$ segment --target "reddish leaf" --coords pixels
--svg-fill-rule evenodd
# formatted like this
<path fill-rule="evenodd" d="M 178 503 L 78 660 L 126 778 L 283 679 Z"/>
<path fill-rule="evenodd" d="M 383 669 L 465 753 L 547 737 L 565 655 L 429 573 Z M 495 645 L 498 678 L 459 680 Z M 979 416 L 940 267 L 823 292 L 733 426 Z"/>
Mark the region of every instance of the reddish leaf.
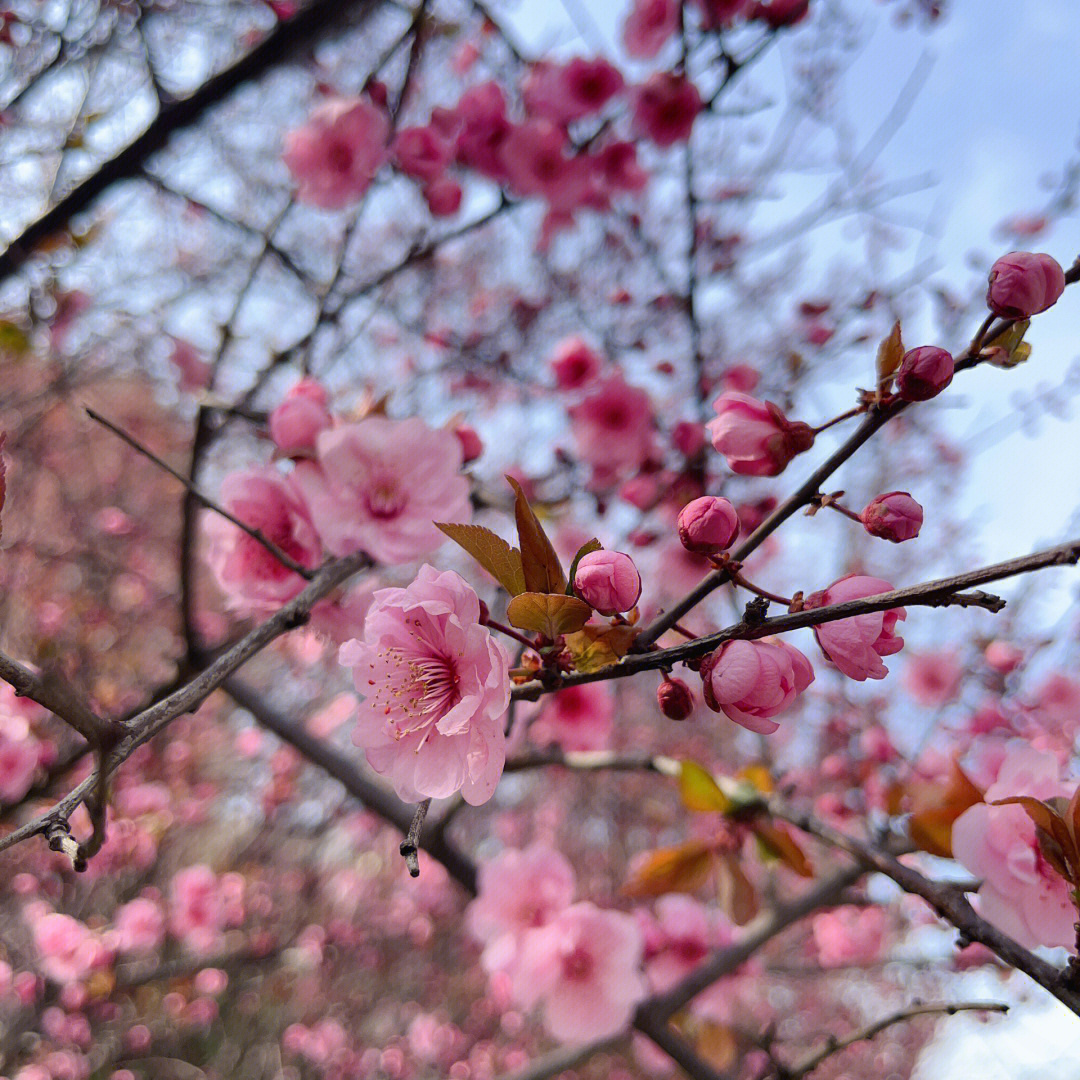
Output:
<path fill-rule="evenodd" d="M 759 898 L 755 888 L 740 866 L 736 854 L 727 854 L 718 861 L 718 899 L 721 907 L 736 925 L 744 925 L 752 920 L 759 911 Z"/>
<path fill-rule="evenodd" d="M 526 590 L 537 593 L 565 593 L 567 584 L 559 559 L 550 541 L 530 505 L 520 485 L 514 478 L 506 476 L 515 492 L 515 512 Z"/>
<path fill-rule="evenodd" d="M 592 614 L 592 609 L 583 600 L 560 593 L 556 594 L 525 592 L 512 598 L 507 608 L 507 616 L 510 623 L 517 628 L 542 633 L 552 641 L 564 634 L 580 631 Z"/>
<path fill-rule="evenodd" d="M 565 635 L 565 644 L 574 662 L 575 669 L 582 672 L 592 672 L 616 663 L 628 653 L 636 633 L 633 627 L 623 625 L 601 626 L 590 626 L 586 625 L 579 631 Z"/>
<path fill-rule="evenodd" d="M 689 841 L 674 847 L 657 849 L 649 853 L 634 870 L 622 890 L 625 896 L 636 898 L 659 896 L 672 892 L 695 893 L 706 883 L 715 865 L 715 857 L 711 846 L 702 841 Z"/>
<path fill-rule="evenodd" d="M 908 832 L 913 842 L 922 850 L 941 857 L 952 858 L 951 839 L 952 827 L 957 818 L 972 805 L 982 802 L 982 792 L 953 760 L 947 784 L 917 780 L 905 786 L 896 786 L 889 792 L 889 809 L 893 814 L 907 809 L 911 814 L 908 823 Z"/>
<path fill-rule="evenodd" d="M 778 860 L 799 875 L 805 877 L 813 877 L 813 869 L 804 852 L 787 829 L 780 825 L 757 821 L 751 826 L 761 848 L 767 857 Z"/>

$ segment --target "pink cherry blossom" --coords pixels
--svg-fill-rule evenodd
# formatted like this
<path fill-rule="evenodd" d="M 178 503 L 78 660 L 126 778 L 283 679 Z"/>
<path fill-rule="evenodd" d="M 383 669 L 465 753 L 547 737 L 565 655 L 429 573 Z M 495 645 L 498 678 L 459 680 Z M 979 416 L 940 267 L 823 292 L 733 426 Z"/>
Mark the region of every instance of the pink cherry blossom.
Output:
<path fill-rule="evenodd" d="M 1010 252 L 997 260 L 991 269 L 987 294 L 987 305 L 996 314 L 1004 318 L 1025 318 L 1043 312 L 1056 303 L 1065 289 L 1065 277 L 1061 265 L 1051 256 L 1044 253 Z"/>
<path fill-rule="evenodd" d="M 340 663 L 352 669 L 356 688 L 363 696 L 354 741 L 366 750 L 367 760 L 375 771 L 388 776 L 401 799 L 416 803 L 426 797 L 445 798 L 459 790 L 467 802 L 476 806 L 490 798 L 502 773 L 505 756 L 503 717 L 509 702 L 509 654 L 481 623 L 477 594 L 454 571 L 440 572 L 425 564 L 409 587 L 379 590 L 365 620 L 364 639 L 347 642 L 340 650 Z"/>
<path fill-rule="evenodd" d="M 228 901 L 224 878 L 219 878 L 206 864 L 197 864 L 178 871 L 172 879 L 170 890 L 170 929 L 191 951 L 203 955 L 213 952 L 220 944 L 223 931 L 229 923 Z"/>
<path fill-rule="evenodd" d="M 41 744 L 31 735 L 29 726 L 23 718 L 0 715 L 0 803 L 17 804 L 29 791 L 33 785 L 35 774 L 41 758 Z"/>
<path fill-rule="evenodd" d="M 599 373 L 602 365 L 601 357 L 597 353 L 588 343 L 578 336 L 573 336 L 562 341 L 556 348 L 551 360 L 551 367 L 559 390 L 574 390 L 582 388 L 593 381 Z"/>
<path fill-rule="evenodd" d="M 703 25 L 709 29 L 721 29 L 730 27 L 735 21 L 749 14 L 754 6 L 753 0 L 695 0 L 695 5 L 701 13 Z"/>
<path fill-rule="evenodd" d="M 270 467 L 261 467 L 230 474 L 223 480 L 220 497 L 221 504 L 241 521 L 260 532 L 294 561 L 307 568 L 315 568 L 321 560 L 321 546 L 307 508 L 291 478 Z M 302 590 L 306 583 L 303 577 L 285 565 L 261 543 L 215 513 L 208 518 L 206 525 L 210 540 L 208 562 L 230 608 L 243 614 L 263 614 L 275 610 Z"/>
<path fill-rule="evenodd" d="M 558 125 L 565 125 L 600 111 L 623 87 L 623 78 L 619 70 L 603 58 L 586 59 L 577 57 L 561 65 L 542 60 L 534 65 L 522 87 L 522 95 L 526 108 L 531 115 L 545 118 Z"/>
<path fill-rule="evenodd" d="M 47 978 L 61 984 L 77 981 L 84 977 L 105 958 L 106 952 L 98 937 L 83 923 L 69 915 L 58 913 L 46 913 L 33 920 L 33 937 L 40 961 L 40 969 Z"/>
<path fill-rule="evenodd" d="M 889 672 L 880 658 L 899 652 L 905 642 L 895 634 L 896 622 L 906 618 L 905 608 L 896 608 L 885 611 L 863 614 L 822 624 L 813 628 L 823 654 L 844 674 L 857 681 L 884 678 Z M 803 603 L 806 608 L 822 607 L 893 591 L 893 586 L 884 580 L 853 574 L 840 579 L 825 590 L 811 594 Z"/>
<path fill-rule="evenodd" d="M 678 531 L 681 543 L 690 551 L 700 554 L 716 554 L 730 546 L 738 535 L 740 524 L 735 507 L 725 498 L 713 496 L 704 496 L 692 501 L 682 508 L 678 517 Z"/>
<path fill-rule="evenodd" d="M 315 379 L 303 378 L 291 388 L 280 403 L 271 413 L 267 422 L 271 438 L 282 455 L 293 456 L 313 453 L 318 433 L 330 426 L 332 422 L 328 407 L 329 398 L 325 389 Z"/>
<path fill-rule="evenodd" d="M 939 651 L 931 653 L 913 656 L 909 659 L 905 672 L 906 689 L 919 704 L 930 707 L 940 706 L 952 700 L 958 691 L 963 674 L 963 670 L 955 653 L 950 651 Z"/>
<path fill-rule="evenodd" d="M 118 908 L 114 919 L 114 926 L 117 949 L 123 953 L 151 953 L 158 949 L 164 940 L 166 927 L 164 914 L 159 904 L 153 900 L 146 897 L 139 897 Z"/>
<path fill-rule="evenodd" d="M 876 497 L 862 510 L 860 517 L 865 528 L 870 535 L 898 543 L 917 537 L 923 522 L 923 510 L 920 504 L 906 492 L 890 492 Z"/>
<path fill-rule="evenodd" d="M 639 165 L 635 143 L 623 141 L 611 141 L 589 154 L 589 160 L 593 183 L 600 190 L 594 191 L 592 201 L 602 207 L 609 205 L 609 197 L 612 192 L 621 191 L 635 193 L 642 191 L 649 183 L 649 174 Z"/>
<path fill-rule="evenodd" d="M 796 455 L 810 448 L 814 440 L 813 431 L 805 423 L 789 421 L 777 406 L 753 398 L 737 391 L 725 391 L 712 404 L 718 415 L 706 425 L 714 448 L 725 457 L 732 471 L 741 475 L 762 476 L 777 476 Z"/>
<path fill-rule="evenodd" d="M 695 119 L 703 106 L 697 87 L 683 76 L 666 72 L 657 72 L 637 90 L 634 107 L 634 122 L 636 130 L 662 148 L 667 148 L 689 139 Z"/>
<path fill-rule="evenodd" d="M 955 822 L 952 829 L 952 847 L 955 859 L 983 882 L 978 893 L 979 913 L 1026 948 L 1074 945 L 1077 910 L 1071 900 L 1069 885 L 1053 870 L 1040 849 L 1035 827 L 1022 807 L 1016 805 L 992 806 L 994 801 L 1024 794 L 1041 800 L 1070 795 L 1068 787 L 1059 780 L 1060 767 L 1054 754 L 1039 752 L 1022 743 L 1010 743 L 997 779 L 985 792 L 985 802 L 969 808 Z"/>
<path fill-rule="evenodd" d="M 610 688 L 599 682 L 568 687 L 547 696 L 538 718 L 529 728 L 529 737 L 539 745 L 556 744 L 565 751 L 585 751 L 605 749 L 610 745 L 613 732 L 614 702 Z"/>
<path fill-rule="evenodd" d="M 588 552 L 579 561 L 574 574 L 574 591 L 600 614 L 609 615 L 629 611 L 636 605 L 641 593 L 641 578 L 632 559 L 626 553 L 603 550 Z"/>
<path fill-rule="evenodd" d="M 623 27 L 623 42 L 628 55 L 640 59 L 648 59 L 654 57 L 678 29 L 679 5 L 675 0 L 634 0 Z"/>
<path fill-rule="evenodd" d="M 482 964 L 488 975 L 501 971 L 512 972 L 519 957 L 521 941 L 525 933 L 546 925 L 572 902 L 576 887 L 576 878 L 572 867 L 562 854 L 541 843 L 536 843 L 523 850 L 508 850 L 481 865 L 478 878 L 478 896 L 467 908 L 467 925 L 472 936 L 483 945 Z"/>
<path fill-rule="evenodd" d="M 462 186 L 455 180 L 448 176 L 442 176 L 425 184 L 422 193 L 432 215 L 438 217 L 453 216 L 460 208 L 463 196 Z"/>
<path fill-rule="evenodd" d="M 398 169 L 410 176 L 427 184 L 436 180 L 442 176 L 453 157 L 454 151 L 452 142 L 438 131 L 433 125 L 402 128 L 395 137 L 391 150 L 393 160 Z"/>
<path fill-rule="evenodd" d="M 882 907 L 845 905 L 815 916 L 811 924 L 813 939 L 818 951 L 818 959 L 823 967 L 838 967 L 870 962 L 878 958 L 883 947 L 888 918 Z"/>
<path fill-rule="evenodd" d="M 320 433 L 316 442 L 316 462 L 300 462 L 294 474 L 325 548 L 337 556 L 364 549 L 375 561 L 390 564 L 409 562 L 434 550 L 445 540 L 433 521 L 466 522 L 471 515 L 468 480 L 459 472 L 463 463 L 462 445 L 451 430 L 431 428 L 419 417 L 398 421 L 376 415 Z"/>
<path fill-rule="evenodd" d="M 367 99 L 336 97 L 327 100 L 317 107 L 305 125 L 285 135 L 284 161 L 298 182 L 298 196 L 300 200 L 325 209 L 337 209 L 357 200 L 364 194 L 385 157 L 389 125 L 386 114 Z"/>
<path fill-rule="evenodd" d="M 763 734 L 775 732 L 779 727 L 772 717 L 786 710 L 814 679 L 814 671 L 809 661 L 800 651 L 776 637 L 747 641 L 739 640 L 726 642 L 702 662 L 701 671 L 706 704 L 715 711 L 721 711 L 730 719 L 753 731 Z"/>
<path fill-rule="evenodd" d="M 542 1004 L 544 1026 L 553 1037 L 562 1042 L 575 1043 L 607 1038 L 624 1030 L 632 1019 L 634 1007 L 645 996 L 646 988 L 640 969 L 643 952 L 642 934 L 633 917 L 620 912 L 603 910 L 586 901 L 565 909 L 547 925 L 524 936 L 521 955 L 513 977 L 514 998 L 526 1009 Z"/>
<path fill-rule="evenodd" d="M 554 211 L 569 212 L 582 204 L 588 194 L 589 182 L 585 159 L 569 154 L 569 144 L 565 131 L 547 119 L 535 119 L 512 127 L 506 136 L 502 150 L 505 172 L 512 190 L 521 195 L 535 195 L 544 199 Z"/>
<path fill-rule="evenodd" d="M 211 367 L 200 352 L 189 342 L 183 339 L 175 338 L 170 360 L 180 374 L 179 386 L 182 391 L 189 393 L 204 389 L 209 383 L 211 378 Z"/>
<path fill-rule="evenodd" d="M 498 183 L 507 180 L 503 150 L 512 126 L 506 114 L 506 101 L 502 90 L 496 82 L 488 81 L 471 88 L 462 95 L 452 115 L 460 126 L 456 134 L 456 151 L 458 160 Z"/>
<path fill-rule="evenodd" d="M 730 931 L 722 932 L 717 924 L 714 914 L 699 901 L 687 895 L 671 894 L 659 898 L 655 905 L 655 917 L 643 909 L 637 913 L 644 935 L 645 949 L 645 972 L 653 993 L 664 993 L 695 969 L 715 947 L 729 942 L 732 936 Z"/>
<path fill-rule="evenodd" d="M 610 481 L 623 473 L 638 469 L 654 453 L 655 443 L 653 430 L 654 418 L 653 409 L 647 392 L 627 384 L 619 372 L 610 375 L 598 384 L 595 392 L 568 410 L 572 422 L 576 447 L 581 458 L 593 467 L 597 482 Z"/>

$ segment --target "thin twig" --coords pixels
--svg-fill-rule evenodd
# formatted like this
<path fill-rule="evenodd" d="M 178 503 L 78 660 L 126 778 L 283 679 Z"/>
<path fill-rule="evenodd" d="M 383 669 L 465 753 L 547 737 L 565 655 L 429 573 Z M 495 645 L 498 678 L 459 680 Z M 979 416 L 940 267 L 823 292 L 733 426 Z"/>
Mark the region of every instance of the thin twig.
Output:
<path fill-rule="evenodd" d="M 418 852 L 421 834 L 426 817 L 432 801 L 430 797 L 417 804 L 408 832 L 399 846 L 400 853 L 405 860 L 410 876 L 418 878 L 420 871 L 418 857 Z"/>

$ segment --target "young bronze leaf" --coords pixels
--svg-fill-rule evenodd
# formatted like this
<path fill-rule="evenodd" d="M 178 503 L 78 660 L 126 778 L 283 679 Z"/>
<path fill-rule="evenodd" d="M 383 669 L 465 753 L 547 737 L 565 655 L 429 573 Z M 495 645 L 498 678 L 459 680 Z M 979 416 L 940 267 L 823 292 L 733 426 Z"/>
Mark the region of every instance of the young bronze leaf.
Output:
<path fill-rule="evenodd" d="M 434 522 L 440 530 L 469 554 L 502 585 L 512 597 L 525 592 L 525 581 L 520 551 L 488 528 L 475 525 Z"/>
<path fill-rule="evenodd" d="M 751 921 L 760 910 L 759 898 L 755 888 L 740 866 L 736 854 L 728 854 L 718 861 L 718 898 L 720 906 L 735 924 L 741 926 Z"/>
<path fill-rule="evenodd" d="M 703 767 L 690 760 L 685 760 L 680 763 L 679 785 L 680 796 L 684 806 L 691 811 L 729 813 L 733 808 L 733 803 L 722 791 L 713 778 Z"/>
<path fill-rule="evenodd" d="M 702 841 L 689 841 L 674 847 L 657 849 L 649 853 L 631 874 L 622 891 L 627 897 L 636 898 L 659 896 L 674 892 L 695 894 L 707 881 L 714 867 L 714 855 L 710 846 Z"/>
<path fill-rule="evenodd" d="M 889 334 L 879 345 L 876 362 L 878 385 L 884 387 L 895 373 L 899 367 L 905 352 L 902 340 L 900 322 L 896 321 Z"/>
<path fill-rule="evenodd" d="M 526 590 L 537 593 L 565 593 L 567 582 L 555 550 L 530 505 L 519 483 L 508 475 L 507 479 L 515 492 L 515 512 Z"/>
<path fill-rule="evenodd" d="M 813 869 L 805 854 L 790 833 L 785 827 L 758 821 L 753 824 L 753 831 L 764 854 L 769 858 L 775 859 L 787 866 L 797 874 L 804 877 L 813 877 Z"/>
<path fill-rule="evenodd" d="M 952 827 L 957 818 L 970 807 L 983 801 L 982 791 L 970 780 L 955 760 L 952 761 L 947 784 L 917 779 L 905 785 L 896 784 L 888 793 L 888 806 L 891 814 L 910 813 L 907 825 L 908 834 L 919 849 L 940 857 L 952 858 L 951 839 Z"/>
<path fill-rule="evenodd" d="M 565 590 L 569 596 L 573 594 L 573 582 L 575 573 L 579 562 L 584 555 L 602 549 L 602 546 L 597 538 L 592 538 L 580 547 L 574 556 L 567 576 L 568 580 Z"/>
<path fill-rule="evenodd" d="M 549 594 L 534 592 L 524 592 L 512 599 L 507 608 L 508 621 L 516 628 L 538 632 L 553 640 L 564 634 L 580 631 L 592 614 L 592 609 L 582 600 L 562 594 Z"/>
<path fill-rule="evenodd" d="M 1056 872 L 1066 880 L 1077 886 L 1078 855 L 1068 826 L 1055 809 L 1044 802 L 1029 796 L 1015 796 L 993 802 L 991 805 L 1020 805 L 1035 825 L 1041 851 Z"/>
<path fill-rule="evenodd" d="M 575 671 L 592 672 L 616 663 L 628 653 L 636 633 L 635 627 L 621 625 L 608 626 L 585 626 L 579 631 L 566 635 L 565 644 L 574 662 Z"/>

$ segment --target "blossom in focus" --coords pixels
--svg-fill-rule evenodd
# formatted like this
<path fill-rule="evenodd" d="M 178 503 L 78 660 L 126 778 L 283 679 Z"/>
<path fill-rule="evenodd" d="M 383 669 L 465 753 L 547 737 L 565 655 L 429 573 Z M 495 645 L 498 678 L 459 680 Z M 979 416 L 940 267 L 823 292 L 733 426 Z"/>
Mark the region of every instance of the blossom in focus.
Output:
<path fill-rule="evenodd" d="M 364 194 L 385 157 L 389 125 L 386 114 L 371 102 L 360 98 L 333 97 L 318 105 L 305 125 L 286 133 L 283 158 L 298 184 L 298 199 L 325 209 L 338 209 L 358 199 Z"/>
<path fill-rule="evenodd" d="M 325 548 L 339 557 L 363 549 L 378 563 L 397 564 L 411 561 L 432 552 L 445 540 L 433 521 L 465 522 L 471 516 L 468 479 L 460 473 L 463 462 L 462 444 L 452 430 L 431 428 L 419 417 L 398 421 L 375 415 L 322 432 L 317 438 L 315 461 L 301 461 L 293 474 Z"/>
<path fill-rule="evenodd" d="M 783 471 L 794 456 L 810 448 L 814 441 L 814 433 L 806 423 L 789 421 L 778 407 L 736 391 L 726 391 L 712 403 L 717 416 L 706 425 L 714 448 L 725 457 L 730 468 L 737 474 L 756 476 L 774 476 Z"/>
<path fill-rule="evenodd" d="M 547 695 L 537 720 L 528 728 L 531 740 L 541 745 L 556 743 L 563 751 L 585 751 L 605 749 L 610 745 L 613 732 L 614 702 L 610 688 L 601 683 L 587 683 L 562 689 Z"/>
<path fill-rule="evenodd" d="M 1016 796 L 1029 796 L 1042 800 L 1068 796 L 1071 792 L 1059 779 L 1060 768 L 1055 754 L 1037 751 L 1022 742 L 1010 743 L 996 780 L 985 792 L 985 802 L 970 807 L 953 824 L 951 841 L 954 858 L 982 882 L 978 892 L 978 913 L 1027 948 L 1064 946 L 1071 948 L 1075 945 L 1077 912 L 1070 895 L 1070 886 L 1052 867 L 1041 851 L 1034 824 L 1020 805 L 992 806 L 993 801 Z"/>
<path fill-rule="evenodd" d="M 890 492 L 876 497 L 861 511 L 860 518 L 866 530 L 870 535 L 898 543 L 917 537 L 923 522 L 923 510 L 920 504 L 906 492 Z"/>
<path fill-rule="evenodd" d="M 678 517 L 678 531 L 681 543 L 690 551 L 700 554 L 716 554 L 730 546 L 738 535 L 740 524 L 737 512 L 730 501 L 722 497 L 704 496 L 692 501 L 682 508 Z"/>
<path fill-rule="evenodd" d="M 908 351 L 903 358 L 896 376 L 896 387 L 901 397 L 908 401 L 925 401 L 937 396 L 951 383 L 955 369 L 953 357 L 945 350 L 935 346 L 921 346 Z"/>
<path fill-rule="evenodd" d="M 729 719 L 759 734 L 770 734 L 780 727 L 772 718 L 786 710 L 814 679 L 814 672 L 809 660 L 796 648 L 777 638 L 765 638 L 757 640 L 725 642 L 702 662 L 701 669 L 705 702 L 712 710 L 723 712 Z"/>
<path fill-rule="evenodd" d="M 425 564 L 409 587 L 378 590 L 365 621 L 363 640 L 352 639 L 340 648 L 340 663 L 352 669 L 356 689 L 363 697 L 353 741 L 365 749 L 368 762 L 376 772 L 387 776 L 402 801 L 418 802 L 427 797 L 444 798 L 460 790 L 465 800 L 474 806 L 489 800 L 502 773 L 505 756 L 503 716 L 509 703 L 509 654 L 480 622 L 479 597 L 454 571 L 440 572 Z"/>
<path fill-rule="evenodd" d="M 906 618 L 905 608 L 894 608 L 883 612 L 874 612 L 828 622 L 814 627 L 814 632 L 823 653 L 843 674 L 857 681 L 884 678 L 889 672 L 880 658 L 899 652 L 905 642 L 895 632 L 896 622 Z M 823 607 L 893 591 L 893 586 L 884 580 L 855 574 L 840 579 L 825 590 L 811 594 L 804 602 L 805 609 Z"/>
<path fill-rule="evenodd" d="M 572 866 L 561 853 L 541 843 L 535 843 L 522 850 L 509 850 L 481 864 L 478 876 L 477 898 L 470 903 L 466 916 L 467 926 L 473 937 L 483 945 L 482 964 L 487 974 L 511 970 L 518 956 L 522 937 L 526 932 L 545 926 L 572 903 L 576 887 L 576 879 Z"/>
<path fill-rule="evenodd" d="M 632 915 L 601 909 L 586 901 L 567 907 L 547 925 L 524 936 L 521 953 L 513 978 L 513 994 L 518 1003 L 526 1009 L 542 1004 L 544 1026 L 555 1039 L 569 1044 L 612 1037 L 627 1028 L 636 1005 L 646 995 L 646 985 L 640 970 L 643 953 L 642 933 Z"/>
<path fill-rule="evenodd" d="M 573 586 L 577 595 L 602 615 L 612 615 L 631 610 L 640 598 L 641 590 L 641 578 L 632 559 L 625 553 L 603 550 L 586 553 L 579 561 L 574 576 Z"/>
<path fill-rule="evenodd" d="M 1051 256 L 1045 253 L 1011 252 L 997 259 L 990 270 L 986 305 L 996 314 L 1004 318 L 1014 319 L 1025 318 L 1043 312 L 1057 302 L 1065 288 L 1065 278 L 1061 265 Z"/>
<path fill-rule="evenodd" d="M 258 531 L 295 562 L 309 569 L 315 568 L 321 560 L 321 545 L 306 505 L 291 478 L 270 467 L 256 467 L 227 475 L 221 485 L 220 503 L 236 518 Z M 231 609 L 245 615 L 265 614 L 275 610 L 302 590 L 306 583 L 302 576 L 287 566 L 260 542 L 215 513 L 207 519 L 206 527 L 209 538 L 208 563 Z"/>

